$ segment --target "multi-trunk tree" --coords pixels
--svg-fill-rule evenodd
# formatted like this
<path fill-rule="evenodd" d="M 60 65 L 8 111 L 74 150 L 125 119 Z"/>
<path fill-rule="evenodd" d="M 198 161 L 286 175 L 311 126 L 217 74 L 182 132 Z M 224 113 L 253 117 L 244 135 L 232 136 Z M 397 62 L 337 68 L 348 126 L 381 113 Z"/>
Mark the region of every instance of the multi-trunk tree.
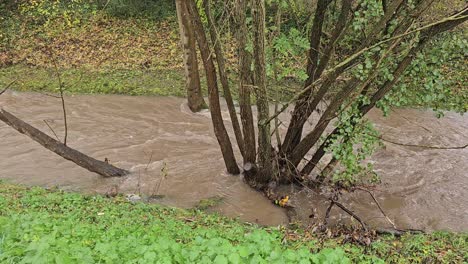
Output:
<path fill-rule="evenodd" d="M 203 5 L 199 5 L 193 0 L 187 0 L 191 29 L 196 38 L 206 72 L 210 109 L 215 132 L 229 173 L 240 173 L 231 141 L 221 115 L 218 75 L 220 79 L 229 110 L 236 141 L 243 159 L 245 178 L 252 186 L 262 189 L 274 183 L 295 183 L 321 185 L 326 181 L 344 186 L 367 180 L 369 169 L 362 162 L 375 148 L 379 136 L 363 116 L 379 104 L 389 104 L 391 94 L 399 92 L 417 67 L 431 56 L 430 51 L 444 33 L 452 30 L 468 19 L 468 7 L 439 18 L 427 17 L 436 0 L 399 0 L 391 1 L 369 0 L 317 0 L 311 9 L 310 26 L 307 22 L 304 30 L 294 31 L 281 23 L 281 11 L 288 6 L 282 0 L 270 1 L 266 8 L 264 0 L 235 0 L 226 4 L 223 12 L 233 15 L 228 19 L 235 39 L 220 35 L 219 26 L 210 8 L 214 4 L 207 0 L 203 0 Z M 304 83 L 301 89 L 282 99 L 280 106 L 273 111 L 271 105 L 276 92 L 270 87 L 269 68 L 277 72 L 284 54 L 294 54 L 289 50 L 294 44 L 286 45 L 277 37 L 295 33 L 300 40 L 301 32 L 308 33 L 308 50 L 303 59 L 306 63 Z M 226 38 L 237 45 L 237 81 L 239 113 L 235 109 L 227 77 L 223 45 Z M 284 135 L 279 134 L 278 115 L 286 110 L 291 112 Z M 437 99 L 448 95 L 434 89 L 426 92 Z M 321 116 L 306 130 L 306 123 L 315 112 Z M 331 159 L 324 159 L 327 153 L 331 153 Z M 447 43 L 453 43 L 461 40 L 451 39 Z M 277 39 L 268 38 L 270 32 Z M 273 145 L 273 137 L 280 141 Z M 442 59 L 433 65 L 440 66 Z M 422 76 L 421 82 L 429 78 Z M 256 103 L 256 112 L 252 107 Z"/>

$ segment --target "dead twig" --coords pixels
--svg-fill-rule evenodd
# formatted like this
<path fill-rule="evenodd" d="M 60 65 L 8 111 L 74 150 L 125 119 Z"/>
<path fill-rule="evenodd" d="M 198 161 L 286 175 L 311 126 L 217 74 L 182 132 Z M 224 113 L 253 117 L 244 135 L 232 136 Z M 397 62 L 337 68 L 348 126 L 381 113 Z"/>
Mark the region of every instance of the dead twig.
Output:
<path fill-rule="evenodd" d="M 332 200 L 334 204 L 347 213 L 352 217 L 356 219 L 361 225 L 365 231 L 368 231 L 366 224 L 354 213 L 345 207 L 345 206 L 338 202 Z"/>
<path fill-rule="evenodd" d="M 50 97 L 55 98 L 61 99 L 60 98 L 62 97 L 55 95 L 44 92 L 38 92 L 39 94 Z"/>
<path fill-rule="evenodd" d="M 468 147 L 468 144 L 466 144 L 462 146 L 444 147 L 434 146 L 425 145 L 411 144 L 402 143 L 394 141 L 381 137 L 373 136 L 375 137 L 385 142 L 386 142 L 397 145 L 408 147 L 414 147 L 430 149 L 449 150 L 460 149 L 464 149 Z"/>
<path fill-rule="evenodd" d="M 46 120 L 43 120 L 43 121 L 48 127 L 54 135 L 56 137 L 57 141 L 60 141 L 57 135 L 50 125 L 48 123 Z"/>
<path fill-rule="evenodd" d="M 1 95 L 7 91 L 17 80 L 14 80 L 8 84 L 1 92 L 0 90 L 0 95 Z"/>
<path fill-rule="evenodd" d="M 138 180 L 137 185 L 137 190 L 139 195 L 141 196 L 141 170 L 139 170 Z M 151 151 L 150 157 L 148 161 L 144 170 L 145 172 L 146 173 L 150 164 L 152 160 L 153 155 L 153 151 Z"/>
<path fill-rule="evenodd" d="M 153 154 L 155 152 L 151 151 L 150 157 L 147 164 L 145 168 L 145 170 L 146 172 L 152 160 Z"/>
<path fill-rule="evenodd" d="M 137 190 L 136 191 L 141 198 L 141 169 L 139 169 L 138 172 L 137 186 Z"/>
<path fill-rule="evenodd" d="M 159 190 L 162 183 L 163 179 L 166 179 L 168 174 L 168 171 L 166 162 L 163 161 L 161 166 L 160 173 L 160 179 L 158 184 L 156 188 L 157 189 L 153 189 L 152 196 L 159 194 Z"/>
<path fill-rule="evenodd" d="M 364 188 L 356 187 L 357 190 L 359 190 L 367 192 L 372 198 L 376 204 L 382 214 L 386 219 L 392 226 L 396 231 L 397 229 L 397 228 L 395 224 L 387 215 L 384 211 L 380 204 L 374 195 L 371 191 Z"/>
<path fill-rule="evenodd" d="M 328 224 L 328 222 L 331 210 L 335 203 L 333 199 L 330 199 L 330 204 L 326 211 L 326 212 L 324 220 L 324 225 L 327 226 Z"/>
<path fill-rule="evenodd" d="M 50 55 L 58 81 L 59 87 L 60 96 L 62 104 L 62 108 L 64 121 L 64 138 L 63 143 L 65 146 L 67 145 L 68 131 L 67 115 L 64 97 L 64 83 L 62 80 L 60 72 L 59 73 L 57 62 L 53 55 L 52 49 L 48 48 L 48 52 Z"/>
<path fill-rule="evenodd" d="M 385 229 L 379 228 L 381 229 L 376 229 L 375 232 L 380 235 L 392 235 L 398 237 L 404 235 L 405 233 L 416 234 L 421 233 L 425 233 L 425 231 L 424 230 L 416 229 Z"/>

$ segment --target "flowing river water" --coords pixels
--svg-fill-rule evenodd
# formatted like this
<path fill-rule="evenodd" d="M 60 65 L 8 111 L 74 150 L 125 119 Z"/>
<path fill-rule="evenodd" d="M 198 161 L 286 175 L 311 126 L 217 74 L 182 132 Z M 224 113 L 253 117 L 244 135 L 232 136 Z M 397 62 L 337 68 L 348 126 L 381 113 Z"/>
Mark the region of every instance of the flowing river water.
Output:
<path fill-rule="evenodd" d="M 118 186 L 120 193 L 164 194 L 159 202 L 167 205 L 187 208 L 195 206 L 200 200 L 215 197 L 223 198 L 212 210 L 231 217 L 238 217 L 242 220 L 268 225 L 285 224 L 288 220 L 285 211 L 245 184 L 239 176 L 228 175 L 225 171 L 220 151 L 212 129 L 208 111 L 194 114 L 190 112 L 181 98 L 165 97 L 139 97 L 99 95 L 66 96 L 68 114 L 69 132 L 68 145 L 98 159 L 108 159 L 112 164 L 130 170 L 133 174 L 120 178 L 103 178 L 61 158 L 5 124 L 0 122 L 0 178 L 27 185 L 58 186 L 63 189 L 91 193 L 104 193 L 114 186 Z M 370 159 L 382 180 L 375 194 L 386 213 L 401 228 L 416 228 L 428 230 L 468 231 L 468 149 L 430 149 L 385 143 L 385 148 L 378 151 Z M 437 119 L 431 111 L 408 109 L 398 109 L 385 119 L 378 110 L 367 114 L 385 138 L 399 143 L 438 146 L 461 146 L 468 143 L 468 117 L 446 112 L 445 118 Z M 53 137 L 44 120 L 52 127 L 59 137 L 63 137 L 63 125 L 60 99 L 34 93 L 7 92 L 0 97 L 0 106 Z M 342 202 L 369 223 L 378 226 L 389 226 L 368 194 L 364 193 L 344 194 Z M 291 201 L 298 209 L 298 217 L 305 222 L 315 220 L 308 217 L 315 208 L 317 217 L 322 217 L 328 203 L 323 195 L 307 190 L 291 193 Z M 334 207 L 331 217 L 336 221 L 348 217 Z M 229 122 L 228 114 L 224 106 L 225 123 Z M 166 168 L 166 173 L 161 173 L 162 166 Z M 287 120 L 286 113 L 280 118 Z"/>

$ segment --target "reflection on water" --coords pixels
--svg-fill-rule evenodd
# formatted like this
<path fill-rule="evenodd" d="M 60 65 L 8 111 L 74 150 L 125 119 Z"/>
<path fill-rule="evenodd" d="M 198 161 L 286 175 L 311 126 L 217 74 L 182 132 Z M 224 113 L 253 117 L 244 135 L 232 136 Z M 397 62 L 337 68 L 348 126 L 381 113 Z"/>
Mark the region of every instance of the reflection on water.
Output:
<path fill-rule="evenodd" d="M 213 134 L 208 112 L 192 114 L 185 105 L 182 98 L 158 97 L 100 96 L 71 96 L 66 98 L 69 115 L 69 145 L 97 159 L 109 159 L 111 163 L 132 171 L 132 175 L 121 178 L 106 179 L 85 170 L 59 157 L 4 124 L 0 123 L 0 177 L 28 185 L 57 186 L 66 189 L 95 193 L 104 193 L 113 185 L 119 185 L 120 192 L 154 194 L 158 188 L 161 176 L 161 166 L 167 164 L 167 178 L 162 180 L 158 194 L 163 194 L 162 203 L 182 207 L 193 207 L 199 200 L 217 196 L 223 197 L 223 202 L 215 209 L 228 216 L 239 217 L 243 220 L 269 225 L 284 224 L 287 220 L 285 212 L 271 203 L 259 193 L 246 186 L 239 177 L 226 174 L 217 142 Z M 468 230 L 468 196 L 465 191 L 468 187 L 468 149 L 449 150 L 425 149 L 386 144 L 386 148 L 377 152 L 371 159 L 383 182 L 376 194 L 383 208 L 399 227 L 434 229 Z M 384 119 L 378 111 L 370 112 L 369 118 L 376 122 L 376 126 L 386 138 L 403 143 L 443 146 L 457 146 L 466 144 L 468 140 L 468 117 L 450 113 L 444 118 L 437 120 L 430 111 L 399 109 Z M 59 136 L 63 134 L 60 103 L 58 99 L 38 94 L 9 92 L 0 96 L 0 105 L 26 121 L 52 135 L 43 120 L 47 121 Z M 368 222 L 377 225 L 388 225 L 366 193 L 346 194 L 342 202 Z M 301 208 L 297 215 L 306 222 L 313 208 L 318 208 L 319 215 L 327 205 L 325 198 L 309 191 L 300 191 L 292 197 L 293 204 Z M 346 218 L 336 208 L 334 219 Z M 228 113 L 224 111 L 225 121 L 229 122 Z"/>

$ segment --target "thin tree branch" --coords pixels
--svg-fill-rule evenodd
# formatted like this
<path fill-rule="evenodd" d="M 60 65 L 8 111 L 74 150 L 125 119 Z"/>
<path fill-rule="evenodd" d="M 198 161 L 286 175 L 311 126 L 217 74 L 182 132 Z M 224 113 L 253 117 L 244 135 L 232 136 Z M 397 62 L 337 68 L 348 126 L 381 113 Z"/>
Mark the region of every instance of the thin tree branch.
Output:
<path fill-rule="evenodd" d="M 465 12 L 467 12 L 468 8 L 466 8 L 460 12 L 456 14 L 446 18 L 433 23 L 431 23 L 413 30 L 396 36 L 385 39 L 372 45 L 362 49 L 359 51 L 351 55 L 335 66 L 331 69 L 325 72 L 333 72 L 337 69 L 344 66 L 352 61 L 357 58 L 365 52 L 380 46 L 388 42 L 416 33 L 421 31 L 450 21 L 465 20 L 468 18 L 468 15 L 460 15 Z"/>
<path fill-rule="evenodd" d="M 54 98 L 61 99 L 61 98 L 62 97 L 58 96 L 44 92 L 39 92 L 41 91 L 37 92 L 42 95 Z"/>
<path fill-rule="evenodd" d="M 43 120 L 43 121 L 48 127 L 54 135 L 56 137 L 57 141 L 60 141 L 57 135 L 50 125 L 48 123 L 46 120 Z"/>
<path fill-rule="evenodd" d="M 356 187 L 356 189 L 367 192 L 372 198 L 376 204 L 380 211 L 386 219 L 392 226 L 396 231 L 397 229 L 397 228 L 395 224 L 387 215 L 384 211 L 380 204 L 374 195 L 370 190 L 364 188 L 358 187 Z"/>
<path fill-rule="evenodd" d="M 376 136 L 368 134 L 371 135 L 369 136 L 375 137 L 381 140 L 392 144 L 397 145 L 408 147 L 415 147 L 429 149 L 449 150 L 462 149 L 464 149 L 468 147 L 468 144 L 466 144 L 462 146 L 442 147 L 438 146 L 420 145 L 416 144 L 409 144 L 397 142 L 389 139 L 384 138 L 381 136 Z"/>
<path fill-rule="evenodd" d="M 52 59 L 52 64 L 53 62 L 55 72 L 58 80 L 60 95 L 62 106 L 63 115 L 64 123 L 64 138 L 63 143 L 65 146 L 67 145 L 68 131 L 67 115 L 66 110 L 64 95 L 64 84 L 61 78 L 61 75 L 58 69 L 58 66 L 56 60 L 52 51 L 49 47 L 48 49 L 48 53 L 49 52 Z"/>
<path fill-rule="evenodd" d="M 1 92 L 0 90 L 0 95 L 1 95 L 7 91 L 17 80 L 16 79 L 14 80 L 7 85 Z"/>
<path fill-rule="evenodd" d="M 343 205 L 340 203 L 336 201 L 333 201 L 334 204 L 347 213 L 358 221 L 366 232 L 368 230 L 365 223 L 354 213 L 348 209 Z"/>

